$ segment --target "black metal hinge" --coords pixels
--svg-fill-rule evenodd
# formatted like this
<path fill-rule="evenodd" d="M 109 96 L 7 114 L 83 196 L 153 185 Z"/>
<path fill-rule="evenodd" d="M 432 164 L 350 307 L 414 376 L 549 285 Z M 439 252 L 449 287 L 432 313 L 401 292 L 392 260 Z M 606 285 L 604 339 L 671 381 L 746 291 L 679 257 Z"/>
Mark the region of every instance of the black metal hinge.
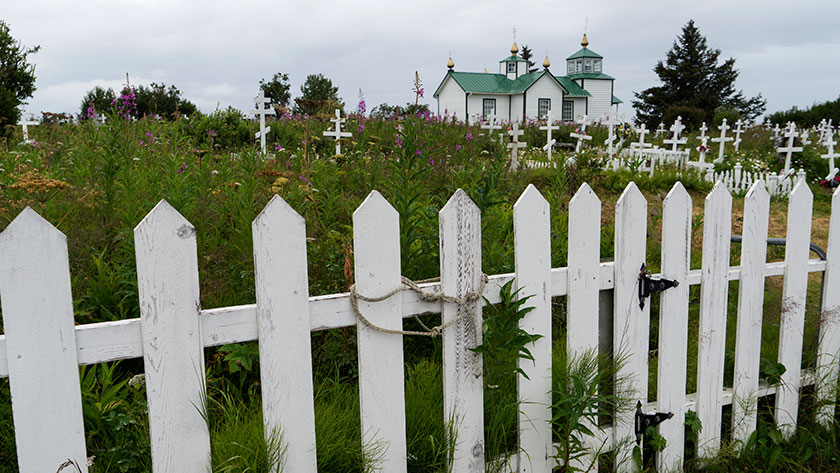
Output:
<path fill-rule="evenodd" d="M 643 413 L 641 409 L 642 405 L 641 401 L 638 401 L 635 416 L 635 429 L 636 443 L 638 446 L 641 442 L 645 432 L 648 427 L 656 426 L 664 421 L 673 417 L 673 413 L 653 413 L 647 414 Z"/>
<path fill-rule="evenodd" d="M 645 298 L 649 297 L 656 292 L 663 291 L 670 288 L 679 286 L 679 282 L 675 280 L 659 279 L 652 279 L 649 272 L 647 271 L 645 262 L 644 264 L 643 262 L 638 279 L 639 291 L 639 303 L 640 309 L 644 309 Z"/>

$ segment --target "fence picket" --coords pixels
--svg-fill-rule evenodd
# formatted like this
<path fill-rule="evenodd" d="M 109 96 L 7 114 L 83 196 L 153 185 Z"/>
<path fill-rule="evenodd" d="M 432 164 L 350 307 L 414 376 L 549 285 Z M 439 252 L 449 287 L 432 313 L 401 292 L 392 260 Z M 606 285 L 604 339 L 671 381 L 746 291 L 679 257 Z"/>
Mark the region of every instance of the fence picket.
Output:
<path fill-rule="evenodd" d="M 443 333 L 444 421 L 447 426 L 451 424 L 457 432 L 457 443 L 453 455 L 449 460 L 452 472 L 483 472 L 485 468 L 482 356 L 469 350 L 482 343 L 482 316 L 480 300 L 468 314 L 464 305 L 443 302 L 442 318 L 443 324 L 462 317 Z M 439 213 L 441 291 L 446 295 L 461 298 L 480 289 L 482 279 L 481 260 L 481 226 L 480 211 L 463 190 L 458 189 Z"/>
<path fill-rule="evenodd" d="M 374 466 L 374 471 L 406 472 L 406 447 L 403 356 L 403 335 L 382 332 L 369 327 L 359 320 L 357 326 L 361 426 L 364 447 L 380 454 Z M 355 283 L 358 293 L 367 297 L 380 297 L 401 287 L 399 215 L 379 192 L 373 190 L 353 214 Z M 373 324 L 390 330 L 402 330 L 402 318 L 400 314 L 402 298 L 399 292 L 380 302 L 359 301 L 359 310 Z"/>
<path fill-rule="evenodd" d="M 644 308 L 639 308 L 638 289 L 638 279 L 640 268 L 645 261 L 647 229 L 647 203 L 635 183 L 630 182 L 616 203 L 615 222 L 615 275 L 613 343 L 614 356 L 624 360 L 617 377 L 627 379 L 628 395 L 646 404 L 648 391 L 649 313 L 650 303 L 646 304 Z M 613 439 L 620 448 L 617 458 L 618 471 L 635 471 L 638 467 L 632 459 L 631 450 L 633 436 L 634 412 L 624 412 L 616 416 Z"/>
<path fill-rule="evenodd" d="M 744 444 L 755 429 L 757 418 L 757 399 L 755 395 L 758 389 L 765 278 L 764 273 L 766 258 L 770 197 L 762 181 L 756 181 L 745 196 L 741 250 L 741 276 L 739 282 L 734 374 L 733 379 L 732 440 Z"/>
<path fill-rule="evenodd" d="M 568 254 L 568 288 L 566 342 L 567 360 L 572 361 L 585 354 L 598 356 L 599 343 L 600 230 L 601 219 L 601 202 L 588 184 L 583 183 L 569 203 Z M 594 460 L 590 454 L 575 460 L 573 466 L 585 471 Z M 596 450 L 600 444 L 596 438 L 586 439 Z M 594 432 L 598 431 L 597 427 L 587 423 L 587 427 Z M 598 471 L 596 462 L 590 471 Z"/>
<path fill-rule="evenodd" d="M 8 226 L 0 235 L 0 295 L 8 361 L 8 368 L 19 470 L 23 473 L 54 472 L 68 459 L 74 461 L 82 472 L 87 472 L 85 437 L 83 421 L 67 244 L 65 236 L 28 206 Z"/>
<path fill-rule="evenodd" d="M 519 327 L 529 333 L 541 335 L 541 338 L 528 347 L 535 360 L 519 359 L 519 366 L 528 376 L 518 375 L 518 397 L 521 402 L 518 421 L 520 437 L 519 472 L 551 472 L 553 464 L 552 459 L 553 454 L 551 422 L 552 384 L 551 265 L 550 230 L 550 205 L 533 185 L 529 185 L 513 206 L 516 284 L 520 297 L 531 296 L 525 304 L 535 308 L 519 322 Z"/>
<path fill-rule="evenodd" d="M 662 471 L 681 471 L 684 451 L 684 426 L 686 395 L 686 361 L 689 293 L 688 274 L 690 263 L 692 206 L 691 198 L 681 183 L 677 182 L 666 197 L 663 204 L 661 268 L 663 278 L 675 280 L 680 284 L 661 293 L 660 304 L 657 380 L 657 411 L 673 413 L 675 417 L 659 425 L 659 433 L 667 440 L 665 448 L 657 457 L 657 470 Z"/>
<path fill-rule="evenodd" d="M 732 198 L 725 184 L 718 182 L 706 198 L 704 214 L 701 293 L 699 327 L 697 384 L 697 414 L 703 427 L 698 436 L 698 455 L 704 457 L 714 457 L 720 448 L 721 419 L 726 320 L 728 305 L 728 281 L 727 274 L 729 266 L 730 248 Z"/>
<path fill-rule="evenodd" d="M 265 437 L 268 445 L 277 448 L 281 439 L 284 450 L 281 465 L 274 465 L 272 471 L 317 471 L 311 355 L 305 221 L 281 198 L 275 195 L 252 223 L 261 385 Z"/>
<path fill-rule="evenodd" d="M 785 249 L 785 270 L 780 324 L 779 345 L 779 361 L 787 370 L 782 374 L 780 385 L 777 389 L 775 411 L 777 424 L 786 439 L 793 435 L 797 423 L 805 309 L 807 292 L 808 274 L 807 270 L 811 230 L 812 194 L 805 180 L 798 180 L 789 196 L 787 238 Z"/>
<path fill-rule="evenodd" d="M 829 426 L 833 419 L 837 400 L 838 375 L 840 364 L 840 291 L 834 290 L 824 290 L 821 310 L 817 367 L 818 421 L 825 426 Z M 824 275 L 823 288 L 837 288 L 840 275 L 840 187 L 833 194 L 827 253 L 826 269 Z"/>
<path fill-rule="evenodd" d="M 205 473 L 210 470 L 210 443 L 208 426 L 206 422 L 206 401 L 205 368 L 199 318 L 200 304 L 195 228 L 169 204 L 164 199 L 137 226 L 134 230 L 148 408 L 153 470 L 157 473 Z"/>

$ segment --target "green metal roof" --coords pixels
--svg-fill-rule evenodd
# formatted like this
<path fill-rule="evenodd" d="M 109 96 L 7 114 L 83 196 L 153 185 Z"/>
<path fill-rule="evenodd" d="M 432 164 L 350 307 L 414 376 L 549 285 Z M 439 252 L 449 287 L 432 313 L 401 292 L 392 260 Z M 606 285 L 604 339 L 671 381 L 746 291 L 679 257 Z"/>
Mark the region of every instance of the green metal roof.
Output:
<path fill-rule="evenodd" d="M 614 78 L 608 75 L 601 73 L 597 73 L 593 72 L 589 73 L 583 72 L 585 73 L 580 73 L 570 74 L 566 77 L 568 77 L 575 80 L 580 79 L 595 79 L 610 80 L 614 80 Z"/>
<path fill-rule="evenodd" d="M 509 88 L 509 92 L 522 92 L 528 88 L 537 80 L 542 76 L 542 72 L 535 72 L 523 75 L 511 81 Z"/>
<path fill-rule="evenodd" d="M 622 101 L 614 95 L 612 95 L 612 104 L 620 104 L 624 102 Z"/>
<path fill-rule="evenodd" d="M 516 55 L 512 55 L 512 56 L 505 58 L 498 62 L 526 62 L 526 60 Z"/>
<path fill-rule="evenodd" d="M 582 88 L 568 76 L 554 76 L 558 81 L 567 92 L 570 97 L 588 97 L 592 95 L 589 92 Z"/>
<path fill-rule="evenodd" d="M 603 58 L 602 56 L 587 48 L 582 48 L 567 58 L 567 60 L 582 58 Z"/>

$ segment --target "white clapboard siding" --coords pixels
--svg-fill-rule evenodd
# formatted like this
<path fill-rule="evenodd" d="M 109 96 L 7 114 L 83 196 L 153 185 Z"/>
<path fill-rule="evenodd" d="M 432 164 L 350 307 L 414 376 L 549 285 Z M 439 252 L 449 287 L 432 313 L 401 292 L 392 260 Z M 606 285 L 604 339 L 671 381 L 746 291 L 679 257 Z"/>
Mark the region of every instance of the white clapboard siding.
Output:
<path fill-rule="evenodd" d="M 569 203 L 568 293 L 567 306 L 566 347 L 569 360 L 573 362 L 584 355 L 597 357 L 599 345 L 599 291 L 601 202 L 588 184 L 583 183 Z M 591 471 L 597 472 L 597 463 L 592 455 L 585 455 L 574 461 L 573 467 L 585 470 L 592 465 Z M 590 453 L 595 453 L 600 443 L 595 438 L 586 440 L 596 448 Z M 593 433 L 599 431 L 595 425 L 586 424 Z"/>
<path fill-rule="evenodd" d="M 83 420 L 67 245 L 65 236 L 27 206 L 0 235 L 0 295 L 7 352 L 9 377 L 19 472 L 24 473 L 56 472 L 66 460 L 72 460 L 83 472 L 87 472 L 85 438 Z"/>
<path fill-rule="evenodd" d="M 807 267 L 810 249 L 812 202 L 812 192 L 804 180 L 799 180 L 789 196 L 787 231 L 787 240 L 785 248 L 785 260 L 786 266 L 783 289 L 779 341 L 779 361 L 786 369 L 781 378 L 781 383 L 777 390 L 775 412 L 776 422 L 786 439 L 793 435 L 796 426 L 798 414 L 801 364 L 808 278 Z"/>
<path fill-rule="evenodd" d="M 518 359 L 519 366 L 528 376 L 518 375 L 518 398 L 520 402 L 518 421 L 520 435 L 519 472 L 524 473 L 552 472 L 553 454 L 551 420 L 552 386 L 551 270 L 550 223 L 550 205 L 533 185 L 529 185 L 514 205 L 513 210 L 516 280 L 516 287 L 520 297 L 530 297 L 525 305 L 534 308 L 519 322 L 519 329 L 543 336 L 528 347 L 535 360 Z"/>
<path fill-rule="evenodd" d="M 618 378 L 627 380 L 628 396 L 646 403 L 648 390 L 649 315 L 650 301 L 646 303 L 643 309 L 639 307 L 638 290 L 638 278 L 641 267 L 645 261 L 647 228 L 647 203 L 635 183 L 630 182 L 616 203 L 615 222 L 615 272 L 613 346 L 614 356 L 623 360 L 622 366 L 618 373 Z M 617 445 L 623 445 L 617 459 L 619 471 L 635 471 L 638 467 L 632 458 L 630 446 L 633 439 L 634 412 L 629 411 L 617 414 L 617 421 L 613 428 L 613 438 Z"/>
<path fill-rule="evenodd" d="M 657 469 L 667 471 L 681 471 L 684 450 L 684 426 L 686 395 L 686 362 L 689 294 L 688 274 L 690 266 L 692 204 L 691 197 L 679 181 L 673 187 L 664 200 L 663 204 L 661 268 L 663 278 L 677 281 L 679 285 L 661 292 L 660 301 L 657 377 L 657 411 L 673 413 L 673 418 L 660 424 L 659 432 L 666 440 L 666 447 L 657 457 Z"/>
<path fill-rule="evenodd" d="M 357 326 L 361 428 L 364 447 L 379 453 L 373 471 L 394 472 L 407 471 L 404 394 L 403 342 L 401 334 L 386 333 L 369 327 L 359 320 Z M 379 297 L 401 288 L 399 214 L 379 192 L 372 191 L 353 215 L 355 284 L 359 294 L 368 297 Z M 397 293 L 381 302 L 358 301 L 360 311 L 373 325 L 392 330 L 402 330 L 402 320 L 400 316 L 401 294 Z"/>
<path fill-rule="evenodd" d="M 305 221 L 281 198 L 275 195 L 252 223 L 254 257 L 257 323 L 259 344 L 261 388 L 265 436 L 268 446 L 284 448 L 281 465 L 275 465 L 272 471 L 304 471 L 315 472 L 317 468 L 311 355 Z"/>
<path fill-rule="evenodd" d="M 732 199 L 726 187 L 721 183 L 717 183 L 710 194 L 706 197 L 704 215 L 701 294 L 700 305 L 697 381 L 698 400 L 696 413 L 702 424 L 697 443 L 699 456 L 712 457 L 716 455 L 720 447 L 721 418 L 722 414 L 721 401 L 723 384 L 725 339 L 728 303 L 728 273 L 730 254 L 731 218 Z"/>
<path fill-rule="evenodd" d="M 745 196 L 741 250 L 741 277 L 739 283 L 734 373 L 733 382 L 734 400 L 732 410 L 732 440 L 744 444 L 755 429 L 757 420 L 757 402 L 756 393 L 758 389 L 765 278 L 764 274 L 765 270 L 770 198 L 762 181 L 756 181 Z"/>
<path fill-rule="evenodd" d="M 153 471 L 157 473 L 206 473 L 210 468 L 210 443 L 208 426 L 205 420 L 206 402 L 205 367 L 199 320 L 200 303 L 195 228 L 166 201 L 161 201 L 134 229 L 146 384 Z"/>
<path fill-rule="evenodd" d="M 485 468 L 483 385 L 482 356 L 469 350 L 482 343 L 482 313 L 480 301 L 472 311 L 464 316 L 443 332 L 443 343 L 444 421 L 447 426 L 451 420 L 457 430 L 457 444 L 450 462 L 451 470 L 458 472 L 483 472 Z M 441 289 L 445 295 L 461 298 L 480 289 L 482 276 L 481 263 L 481 224 L 480 211 L 463 190 L 458 189 L 439 213 Z M 452 303 L 442 303 L 442 320 L 444 324 L 462 315 L 465 307 Z"/>
<path fill-rule="evenodd" d="M 823 425 L 828 426 L 834 417 L 838 380 L 838 375 L 840 363 L 840 291 L 833 289 L 840 287 L 838 280 L 840 276 L 840 187 L 832 195 L 832 205 L 827 252 L 826 270 L 824 274 L 823 287 L 832 289 L 823 290 L 823 298 L 821 307 L 817 370 L 817 386 L 819 402 L 818 413 L 818 419 Z"/>

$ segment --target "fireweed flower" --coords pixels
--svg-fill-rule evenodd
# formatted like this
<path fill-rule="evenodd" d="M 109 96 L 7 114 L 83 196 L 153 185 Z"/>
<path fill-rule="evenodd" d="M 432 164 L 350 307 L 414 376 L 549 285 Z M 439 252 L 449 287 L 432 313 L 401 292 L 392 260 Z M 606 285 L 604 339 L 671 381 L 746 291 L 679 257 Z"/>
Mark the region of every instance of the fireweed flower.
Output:
<path fill-rule="evenodd" d="M 364 132 L 365 129 L 365 125 L 362 123 L 360 123 L 359 126 L 359 133 Z"/>
<path fill-rule="evenodd" d="M 185 162 L 177 171 L 177 173 L 182 173 L 187 170 L 187 166 Z"/>
<path fill-rule="evenodd" d="M 460 151 L 462 147 L 460 144 L 457 144 L 456 147 L 456 151 Z"/>
<path fill-rule="evenodd" d="M 402 140 L 400 138 L 396 138 L 395 142 L 398 147 L 401 147 L 402 145 Z"/>
<path fill-rule="evenodd" d="M 284 149 L 280 143 L 278 142 L 276 142 L 274 147 L 275 151 L 283 151 Z"/>
<path fill-rule="evenodd" d="M 430 157 L 429 159 L 429 163 L 430 165 L 434 165 L 434 161 L 433 158 Z"/>
<path fill-rule="evenodd" d="M 305 177 L 303 175 L 299 175 L 299 179 L 303 181 L 307 186 L 311 188 L 312 186 L 311 182 Z"/>
<path fill-rule="evenodd" d="M 468 142 L 469 141 L 473 140 L 473 136 L 471 132 L 467 132 L 465 138 Z"/>

